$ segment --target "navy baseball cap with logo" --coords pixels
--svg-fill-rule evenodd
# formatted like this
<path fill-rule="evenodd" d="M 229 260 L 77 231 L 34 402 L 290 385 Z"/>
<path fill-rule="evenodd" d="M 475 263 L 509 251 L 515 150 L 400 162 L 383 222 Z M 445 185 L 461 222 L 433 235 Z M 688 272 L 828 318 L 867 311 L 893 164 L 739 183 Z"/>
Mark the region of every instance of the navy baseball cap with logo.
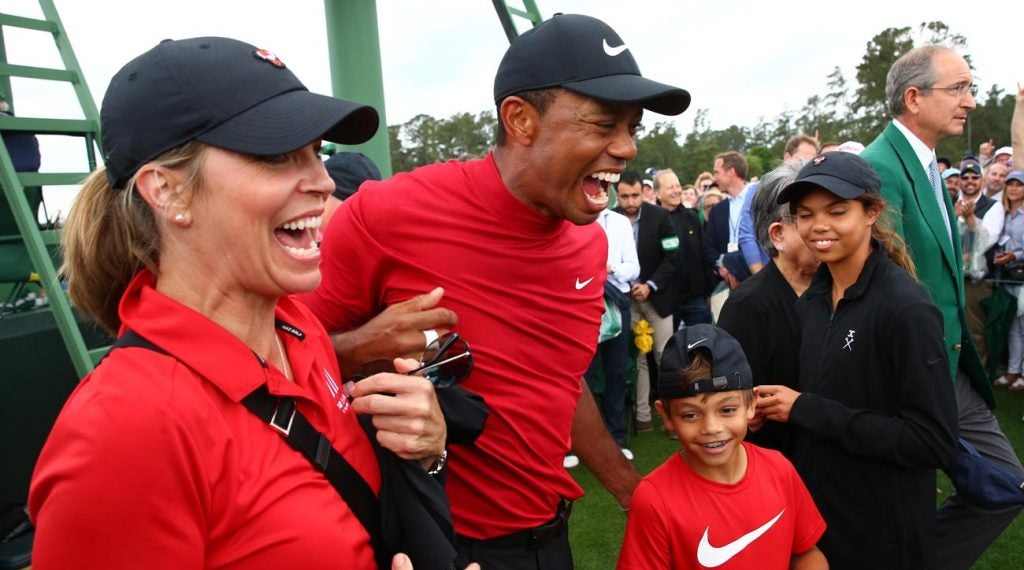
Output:
<path fill-rule="evenodd" d="M 960 167 L 961 176 L 972 174 L 980 177 L 983 173 L 982 168 L 979 162 L 972 158 L 965 159 L 961 162 Z"/>
<path fill-rule="evenodd" d="M 881 186 L 881 180 L 874 168 L 866 160 L 855 154 L 838 151 L 819 154 L 802 167 L 794 181 L 782 190 L 777 199 L 778 204 L 784 204 L 798 199 L 811 190 L 822 188 L 844 199 L 853 199 L 865 193 L 879 194 Z"/>
<path fill-rule="evenodd" d="M 658 384 L 659 396 L 663 399 L 692 397 L 704 393 L 740 390 L 753 388 L 753 379 L 751 370 L 742 348 L 738 341 L 723 329 L 711 324 L 695 324 L 681 329 L 674 334 L 664 348 L 659 369 Z M 711 373 L 709 378 L 690 383 L 684 379 L 682 373 L 690 364 L 692 356 L 698 351 L 704 351 L 711 359 Z"/>
<path fill-rule="evenodd" d="M 128 63 L 112 78 L 103 100 L 101 112 L 102 141 L 108 180 L 113 188 L 122 188 L 142 165 L 168 151 L 193 140 L 237 152 L 254 155 L 272 155 L 290 152 L 320 138 L 343 144 L 359 144 L 373 136 L 378 126 L 378 114 L 371 106 L 311 93 L 274 53 L 237 40 L 219 37 L 200 37 L 181 40 L 166 40 Z"/>
<path fill-rule="evenodd" d="M 511 44 L 499 65 L 494 84 L 494 99 L 497 104 L 510 95 L 532 90 L 559 87 L 602 101 L 617 103 L 637 103 L 649 110 L 666 115 L 677 115 L 686 110 L 690 103 L 690 95 L 686 90 L 643 78 L 628 46 L 611 27 L 596 18 L 574 14 L 557 14 L 550 19 L 520 35 Z"/>

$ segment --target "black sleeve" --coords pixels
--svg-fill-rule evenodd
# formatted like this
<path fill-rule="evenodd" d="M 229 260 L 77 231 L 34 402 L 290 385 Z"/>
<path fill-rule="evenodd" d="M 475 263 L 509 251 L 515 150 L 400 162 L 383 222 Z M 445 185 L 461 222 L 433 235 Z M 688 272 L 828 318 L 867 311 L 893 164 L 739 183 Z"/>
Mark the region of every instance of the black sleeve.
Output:
<path fill-rule="evenodd" d="M 720 204 L 727 203 L 723 201 L 712 209 L 706 222 L 703 229 L 703 236 L 704 256 L 707 263 L 712 267 L 716 267 L 719 259 L 724 252 L 726 244 L 718 244 L 714 231 L 718 224 L 718 219 L 720 216 Z"/>
<path fill-rule="evenodd" d="M 790 421 L 820 437 L 832 439 L 850 453 L 908 467 L 946 467 L 957 450 L 957 410 L 953 386 L 949 373 L 940 311 L 928 302 L 921 302 L 906 307 L 894 315 L 884 339 L 892 366 L 892 378 L 886 379 L 896 384 L 898 400 L 895 416 L 874 410 L 850 408 L 840 402 L 809 393 L 800 394 L 791 410 Z"/>
<path fill-rule="evenodd" d="M 662 253 L 661 261 L 649 279 L 655 283 L 659 290 L 671 285 L 677 266 L 679 239 L 666 212 L 662 210 L 658 229 L 659 243 Z M 666 250 L 666 243 L 675 243 L 674 247 Z"/>
<path fill-rule="evenodd" d="M 754 385 L 764 384 L 769 377 L 767 357 L 774 352 L 774 335 L 770 333 L 770 326 L 765 312 L 742 301 L 746 296 L 740 296 L 736 290 L 726 301 L 720 313 L 717 325 L 735 338 L 742 348 L 752 372 Z"/>

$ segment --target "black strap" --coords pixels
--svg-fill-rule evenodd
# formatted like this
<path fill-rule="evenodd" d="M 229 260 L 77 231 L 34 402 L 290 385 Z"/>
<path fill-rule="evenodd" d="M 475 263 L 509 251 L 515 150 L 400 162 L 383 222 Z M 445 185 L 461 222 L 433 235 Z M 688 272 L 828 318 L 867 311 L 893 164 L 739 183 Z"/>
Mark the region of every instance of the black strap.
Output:
<path fill-rule="evenodd" d="M 283 436 L 287 443 L 302 454 L 317 470 L 321 471 L 359 520 L 370 536 L 376 552 L 379 552 L 380 522 L 380 506 L 376 495 L 370 486 L 342 455 L 335 450 L 328 439 L 313 427 L 297 408 L 293 398 L 272 396 L 265 383 L 257 388 L 240 402 L 254 414 Z M 112 345 L 111 350 L 124 347 L 141 347 L 174 357 L 169 353 L 133 331 L 129 329 Z"/>

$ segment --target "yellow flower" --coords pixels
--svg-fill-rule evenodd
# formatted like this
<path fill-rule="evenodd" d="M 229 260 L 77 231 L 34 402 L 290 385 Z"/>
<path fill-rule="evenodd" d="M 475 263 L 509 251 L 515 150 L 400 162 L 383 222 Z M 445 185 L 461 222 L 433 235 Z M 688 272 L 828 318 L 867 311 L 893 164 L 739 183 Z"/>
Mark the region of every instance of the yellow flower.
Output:
<path fill-rule="evenodd" d="M 652 335 L 654 331 L 648 322 L 642 319 L 636 323 L 632 330 L 635 337 L 634 342 L 641 354 L 646 354 L 652 351 L 653 345 L 653 339 Z"/>

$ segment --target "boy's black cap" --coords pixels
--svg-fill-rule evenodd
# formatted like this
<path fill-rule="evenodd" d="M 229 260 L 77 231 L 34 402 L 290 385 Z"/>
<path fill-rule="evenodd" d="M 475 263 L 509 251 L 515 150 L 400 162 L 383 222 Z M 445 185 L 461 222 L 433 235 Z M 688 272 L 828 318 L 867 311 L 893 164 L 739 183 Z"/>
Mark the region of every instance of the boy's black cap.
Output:
<path fill-rule="evenodd" d="M 362 183 L 368 180 L 381 180 L 381 174 L 378 168 L 368 156 L 358 152 L 338 152 L 325 161 L 325 166 L 336 187 L 332 195 L 340 200 L 344 200 L 354 195 Z"/>
<path fill-rule="evenodd" d="M 557 14 L 550 19 L 520 35 L 511 44 L 498 67 L 494 87 L 495 104 L 499 104 L 505 97 L 530 90 L 559 87 L 596 99 L 609 102 L 639 103 L 645 108 L 664 115 L 678 115 L 690 105 L 690 95 L 686 90 L 656 82 L 642 77 L 639 69 L 627 45 L 611 27 L 596 18 L 574 14 Z"/>
<path fill-rule="evenodd" d="M 104 97 L 101 113 L 102 140 L 108 180 L 113 188 L 121 188 L 142 165 L 167 151 L 193 140 L 241 153 L 256 155 L 271 155 L 289 152 L 320 138 L 344 144 L 356 144 L 366 141 L 376 132 L 379 120 L 377 113 L 372 107 L 340 99 L 311 93 L 275 54 L 240 41 L 219 37 L 202 37 L 182 40 L 167 40 L 129 62 L 113 77 Z"/>
<path fill-rule="evenodd" d="M 783 204 L 793 201 L 809 191 L 820 187 L 844 199 L 853 199 L 865 193 L 879 194 L 881 185 L 881 180 L 874 168 L 867 161 L 852 153 L 837 151 L 818 155 L 801 168 L 795 180 L 780 192 L 777 202 Z"/>
<path fill-rule="evenodd" d="M 719 327 L 708 324 L 697 324 L 682 328 L 672 336 L 663 351 L 658 379 L 659 396 L 663 399 L 691 397 L 703 393 L 739 390 L 753 388 L 752 373 L 742 348 L 736 339 Z M 685 386 L 681 371 L 690 365 L 690 355 L 699 350 L 707 351 L 711 358 L 711 377 Z"/>

